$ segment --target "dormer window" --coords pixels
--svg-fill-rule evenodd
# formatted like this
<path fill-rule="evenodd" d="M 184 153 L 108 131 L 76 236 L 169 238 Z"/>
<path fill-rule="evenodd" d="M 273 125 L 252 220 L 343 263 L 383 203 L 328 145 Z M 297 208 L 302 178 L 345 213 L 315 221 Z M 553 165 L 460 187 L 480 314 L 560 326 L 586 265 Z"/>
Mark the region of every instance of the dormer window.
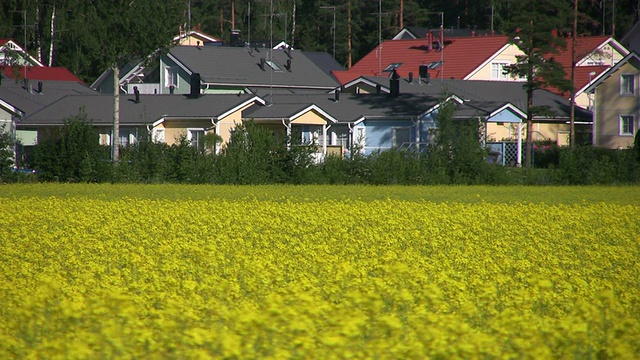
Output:
<path fill-rule="evenodd" d="M 633 95 L 635 92 L 635 76 L 632 74 L 622 74 L 620 77 L 620 94 L 623 95 Z"/>
<path fill-rule="evenodd" d="M 491 64 L 491 80 L 507 80 L 509 79 L 509 75 L 505 72 L 505 67 L 509 65 L 509 63 L 507 62 L 494 62 L 492 63 Z"/>

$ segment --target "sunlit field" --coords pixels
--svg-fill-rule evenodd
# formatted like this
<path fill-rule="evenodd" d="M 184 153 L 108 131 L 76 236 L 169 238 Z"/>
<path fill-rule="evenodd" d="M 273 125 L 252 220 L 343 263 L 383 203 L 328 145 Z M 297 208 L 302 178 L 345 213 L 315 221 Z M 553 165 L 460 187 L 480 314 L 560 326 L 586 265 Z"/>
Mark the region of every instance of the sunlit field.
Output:
<path fill-rule="evenodd" d="M 100 185 L 20 184 L 0 187 L 0 359 L 24 358 L 55 359 L 134 358 L 139 359 L 262 358 L 285 359 L 369 358 L 386 359 L 451 359 L 640 358 L 640 187 L 440 187 Z"/>

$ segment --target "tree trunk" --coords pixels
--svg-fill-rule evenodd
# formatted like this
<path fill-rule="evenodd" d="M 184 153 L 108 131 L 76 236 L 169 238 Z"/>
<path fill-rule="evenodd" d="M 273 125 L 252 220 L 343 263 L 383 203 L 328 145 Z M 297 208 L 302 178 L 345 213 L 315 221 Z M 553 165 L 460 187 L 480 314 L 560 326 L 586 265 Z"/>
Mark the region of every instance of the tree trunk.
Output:
<path fill-rule="evenodd" d="M 295 44 L 296 30 L 296 1 L 293 2 L 292 17 L 292 21 L 291 40 L 291 48 L 295 48 Z"/>
<path fill-rule="evenodd" d="M 114 111 L 113 115 L 112 148 L 112 160 L 114 164 L 117 164 L 119 160 L 119 147 L 120 143 L 119 136 L 119 69 L 117 64 L 113 64 L 112 67 L 113 74 L 114 94 Z"/>
<path fill-rule="evenodd" d="M 347 69 L 351 68 L 352 66 L 352 36 L 351 19 L 351 0 L 349 0 L 347 6 L 347 44 L 348 49 L 347 54 Z"/>
<path fill-rule="evenodd" d="M 50 40 L 51 38 L 49 50 L 48 65 L 50 67 L 52 67 L 54 62 L 54 43 L 55 31 L 56 9 L 56 5 L 54 1 L 53 6 L 53 8 L 51 18 L 51 22 L 50 31 L 51 35 Z"/>
<path fill-rule="evenodd" d="M 576 106 L 575 98 L 576 94 L 575 83 L 576 52 L 577 21 L 578 7 L 578 0 L 574 0 L 574 13 L 572 37 L 571 54 L 571 92 L 570 115 L 570 124 L 569 145 L 570 149 L 573 149 L 575 145 L 575 104 Z"/>

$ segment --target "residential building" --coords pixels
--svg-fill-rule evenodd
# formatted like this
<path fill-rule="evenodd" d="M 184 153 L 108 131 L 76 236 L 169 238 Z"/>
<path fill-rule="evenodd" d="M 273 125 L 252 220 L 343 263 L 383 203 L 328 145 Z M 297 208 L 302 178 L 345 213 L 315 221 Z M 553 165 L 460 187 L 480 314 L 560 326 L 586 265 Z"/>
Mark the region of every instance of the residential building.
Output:
<path fill-rule="evenodd" d="M 596 79 L 585 91 L 594 96 L 593 107 L 592 143 L 596 146 L 614 149 L 624 149 L 633 146 L 634 138 L 640 127 L 640 57 L 636 52 L 632 52 Z"/>

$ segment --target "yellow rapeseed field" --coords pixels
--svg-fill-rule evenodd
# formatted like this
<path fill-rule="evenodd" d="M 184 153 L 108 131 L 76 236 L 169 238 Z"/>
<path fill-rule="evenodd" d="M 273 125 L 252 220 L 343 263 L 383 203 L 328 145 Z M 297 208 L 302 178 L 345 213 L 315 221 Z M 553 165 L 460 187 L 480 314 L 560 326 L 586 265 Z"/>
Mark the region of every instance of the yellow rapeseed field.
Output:
<path fill-rule="evenodd" d="M 335 358 L 418 359 L 579 359 L 588 358 L 639 359 L 640 351 L 640 187 L 554 188 L 302 186 L 227 187 L 160 185 L 39 185 L 0 186 L 0 359 L 203 359 L 212 358 L 331 359 Z"/>

